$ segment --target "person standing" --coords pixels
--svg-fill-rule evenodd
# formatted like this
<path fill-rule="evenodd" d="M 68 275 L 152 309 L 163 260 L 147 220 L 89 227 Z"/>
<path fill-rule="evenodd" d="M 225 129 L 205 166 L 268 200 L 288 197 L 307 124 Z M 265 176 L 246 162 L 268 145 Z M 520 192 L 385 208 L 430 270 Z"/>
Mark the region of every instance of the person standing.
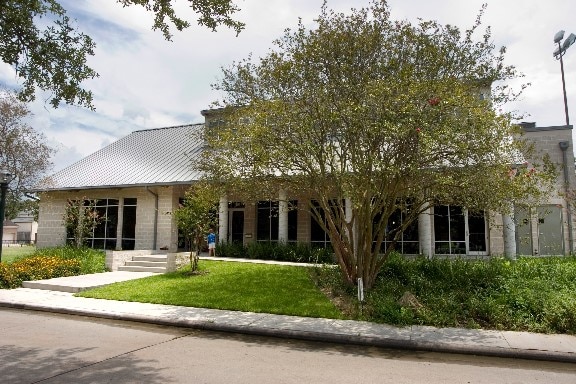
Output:
<path fill-rule="evenodd" d="M 212 256 L 215 257 L 216 236 L 213 229 L 211 227 L 209 230 L 209 234 L 207 235 L 208 251 L 208 256 Z"/>

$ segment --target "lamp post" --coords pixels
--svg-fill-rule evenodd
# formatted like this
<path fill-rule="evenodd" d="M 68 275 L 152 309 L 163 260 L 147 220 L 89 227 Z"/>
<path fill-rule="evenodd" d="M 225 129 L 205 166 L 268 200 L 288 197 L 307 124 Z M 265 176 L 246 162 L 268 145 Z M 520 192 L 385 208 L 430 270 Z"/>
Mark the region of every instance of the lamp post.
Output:
<path fill-rule="evenodd" d="M 562 58 L 568 48 L 574 43 L 576 39 L 576 35 L 572 33 L 566 38 L 562 44 L 561 43 L 564 36 L 564 29 L 555 34 L 554 39 L 554 43 L 558 44 L 558 48 L 553 52 L 555 58 L 560 61 L 561 67 L 562 80 L 564 101 L 565 117 L 567 127 L 569 124 L 569 118 L 567 101 L 565 81 L 564 73 L 563 60 Z"/>
<path fill-rule="evenodd" d="M 3 244 L 4 219 L 5 206 L 6 194 L 8 185 L 12 179 L 12 174 L 5 170 L 1 170 L 0 173 L 0 188 L 1 192 L 0 201 L 0 263 L 1 261 L 2 250 Z"/>

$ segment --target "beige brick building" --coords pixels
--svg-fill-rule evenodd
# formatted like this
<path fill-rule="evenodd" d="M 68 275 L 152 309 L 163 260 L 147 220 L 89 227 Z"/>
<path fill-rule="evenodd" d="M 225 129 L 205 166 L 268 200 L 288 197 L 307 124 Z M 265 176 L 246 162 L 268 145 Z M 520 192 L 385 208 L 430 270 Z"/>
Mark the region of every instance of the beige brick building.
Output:
<path fill-rule="evenodd" d="M 176 225 L 172 215 L 189 186 L 202 176 L 193 169 L 191 161 L 204 149 L 199 134 L 205 124 L 192 125 L 139 131 L 134 132 L 52 176 L 43 187 L 38 188 L 41 197 L 37 241 L 39 248 L 65 244 L 68 237 L 64 222 L 65 208 L 68 200 L 90 199 L 98 201 L 98 211 L 107 218 L 97 229 L 89 240 L 89 245 L 96 248 L 122 250 L 156 250 L 165 249 L 173 252 L 181 248 Z M 441 254 L 480 257 L 507 254 L 544 255 L 567 254 L 574 249 L 574 217 L 564 193 L 576 187 L 572 134 L 572 126 L 538 127 L 532 123 L 521 123 L 526 138 L 534 142 L 537 149 L 548 154 L 561 170 L 557 183 L 557 192 L 550 196 L 547 203 L 528 212 L 517 209 L 513 217 L 487 212 L 484 217 L 470 216 L 465 208 L 456 206 L 443 206 L 435 207 L 421 215 L 419 220 L 405 232 L 397 246 L 398 250 L 406 254 Z M 248 202 L 237 201 L 232 197 L 222 196 L 219 206 L 219 242 L 236 241 L 245 244 L 255 241 L 299 242 L 319 246 L 329 246 L 329 238 L 306 210 L 309 201 L 279 190 L 277 200 Z M 205 114 L 208 124 L 212 117 L 209 112 Z"/>

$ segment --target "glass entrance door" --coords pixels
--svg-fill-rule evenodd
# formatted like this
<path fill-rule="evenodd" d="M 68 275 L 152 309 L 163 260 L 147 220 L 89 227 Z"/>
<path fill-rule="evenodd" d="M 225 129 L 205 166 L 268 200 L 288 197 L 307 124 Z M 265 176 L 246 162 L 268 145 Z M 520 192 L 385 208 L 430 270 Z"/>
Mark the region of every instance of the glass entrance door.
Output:
<path fill-rule="evenodd" d="M 468 254 L 479 255 L 487 255 L 487 237 L 486 224 L 485 217 L 483 212 L 468 212 L 467 216 L 468 250 Z"/>
<path fill-rule="evenodd" d="M 233 209 L 229 211 L 229 240 L 234 243 L 238 243 L 243 244 L 244 238 L 244 210 Z"/>

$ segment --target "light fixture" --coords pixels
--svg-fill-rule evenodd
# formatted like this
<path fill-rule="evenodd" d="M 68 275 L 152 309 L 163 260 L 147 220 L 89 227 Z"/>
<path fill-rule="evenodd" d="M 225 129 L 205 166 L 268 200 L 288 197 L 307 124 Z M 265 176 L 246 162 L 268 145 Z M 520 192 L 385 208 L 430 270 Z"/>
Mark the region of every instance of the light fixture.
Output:
<path fill-rule="evenodd" d="M 3 244 L 4 219 L 6 195 L 8 185 L 12 179 L 12 174 L 6 170 L 0 170 L 0 189 L 1 193 L 0 200 L 0 263 L 1 261 L 2 250 Z"/>
<path fill-rule="evenodd" d="M 566 91 L 564 71 L 563 62 L 562 58 L 566 51 L 576 40 L 576 36 L 572 33 L 566 38 L 562 44 L 560 43 L 564 37 L 565 30 L 561 30 L 554 35 L 554 43 L 558 44 L 558 48 L 553 52 L 553 56 L 560 61 L 561 67 L 562 80 L 564 101 L 565 117 L 566 122 L 566 126 L 570 126 L 569 119 L 568 108 Z"/>

